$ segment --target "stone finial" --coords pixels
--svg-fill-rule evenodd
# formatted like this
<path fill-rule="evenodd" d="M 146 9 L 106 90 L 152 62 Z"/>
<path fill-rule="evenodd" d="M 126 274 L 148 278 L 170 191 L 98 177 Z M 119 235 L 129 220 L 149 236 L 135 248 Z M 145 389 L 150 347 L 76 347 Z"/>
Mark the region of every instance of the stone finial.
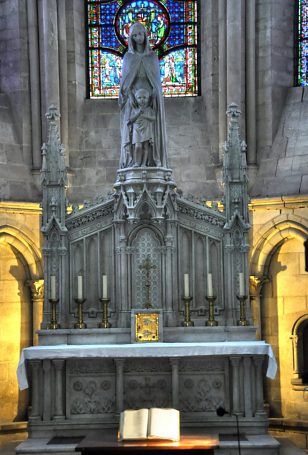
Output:
<path fill-rule="evenodd" d="M 226 113 L 229 118 L 237 118 L 241 116 L 241 112 L 238 108 L 238 106 L 237 104 L 233 102 L 228 107 L 228 111 L 227 109 Z"/>
<path fill-rule="evenodd" d="M 60 114 L 56 106 L 52 104 L 49 108 L 47 113 L 45 114 L 46 118 L 50 121 L 55 121 L 59 119 L 60 118 Z"/>

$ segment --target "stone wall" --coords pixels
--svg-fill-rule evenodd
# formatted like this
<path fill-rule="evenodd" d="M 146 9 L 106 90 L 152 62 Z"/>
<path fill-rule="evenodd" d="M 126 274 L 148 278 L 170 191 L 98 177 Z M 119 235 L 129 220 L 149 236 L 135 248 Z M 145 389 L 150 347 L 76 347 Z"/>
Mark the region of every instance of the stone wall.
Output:
<path fill-rule="evenodd" d="M 284 108 L 276 137 L 269 152 L 263 155 L 261 161 L 256 181 L 252 191 L 253 196 L 264 196 L 306 194 L 308 193 L 308 136 L 307 132 L 308 112 L 308 90 L 304 87 L 295 87 L 288 90 L 288 95 L 286 104 Z"/>

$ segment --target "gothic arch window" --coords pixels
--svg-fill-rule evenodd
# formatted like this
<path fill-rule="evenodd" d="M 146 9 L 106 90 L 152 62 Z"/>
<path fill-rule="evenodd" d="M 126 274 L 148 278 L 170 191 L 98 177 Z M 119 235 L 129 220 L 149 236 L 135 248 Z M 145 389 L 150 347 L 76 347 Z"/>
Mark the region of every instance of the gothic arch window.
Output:
<path fill-rule="evenodd" d="M 293 329 L 291 338 L 293 343 L 293 374 L 292 383 L 295 388 L 308 384 L 308 315 L 305 315 L 298 320 L 295 324 Z"/>
<path fill-rule="evenodd" d="M 308 85 L 308 0 L 298 0 L 297 17 L 297 52 L 298 56 L 297 61 L 297 85 L 302 86 Z"/>
<path fill-rule="evenodd" d="M 88 89 L 90 98 L 116 98 L 118 94 L 122 63 L 122 59 L 127 49 L 127 41 L 129 28 L 136 20 L 141 22 L 147 27 L 150 43 L 159 56 L 163 92 L 165 96 L 195 96 L 199 94 L 198 73 L 198 0 L 86 0 L 88 63 Z"/>

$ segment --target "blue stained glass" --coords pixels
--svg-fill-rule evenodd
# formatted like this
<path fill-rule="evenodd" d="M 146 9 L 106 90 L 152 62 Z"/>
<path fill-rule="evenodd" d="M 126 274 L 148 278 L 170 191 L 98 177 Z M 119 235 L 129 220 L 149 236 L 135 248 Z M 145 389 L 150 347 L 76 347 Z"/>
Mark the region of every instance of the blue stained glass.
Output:
<path fill-rule="evenodd" d="M 168 43 L 169 47 L 177 46 L 181 39 L 181 38 L 184 34 L 184 25 L 174 25 L 171 30 L 168 39 Z"/>
<path fill-rule="evenodd" d="M 120 40 L 126 45 L 128 44 L 128 36 L 130 27 L 134 22 L 139 21 L 145 26 L 148 31 L 148 35 L 151 46 L 156 47 L 160 45 L 166 38 L 169 30 L 169 22 L 170 22 L 168 13 L 161 4 L 151 1 L 137 0 L 139 1 L 129 2 L 119 9 L 115 21 L 116 29 Z"/>
<path fill-rule="evenodd" d="M 177 22 L 181 20 L 183 20 L 184 6 L 183 2 L 175 2 L 169 1 L 165 3 L 172 18 L 172 21 Z"/>
<path fill-rule="evenodd" d="M 100 7 L 101 23 L 113 23 L 113 19 L 117 11 L 118 7 L 118 2 L 113 2 L 111 3 L 101 4 Z"/>
<path fill-rule="evenodd" d="M 102 27 L 101 30 L 101 42 L 105 44 L 105 46 L 115 49 L 118 49 L 120 45 L 120 43 L 115 35 L 113 27 Z"/>

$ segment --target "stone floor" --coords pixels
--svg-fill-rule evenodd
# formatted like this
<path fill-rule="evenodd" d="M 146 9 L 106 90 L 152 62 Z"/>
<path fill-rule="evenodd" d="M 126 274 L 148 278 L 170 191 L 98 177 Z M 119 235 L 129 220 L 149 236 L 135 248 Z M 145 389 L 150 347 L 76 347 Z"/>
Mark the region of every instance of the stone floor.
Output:
<path fill-rule="evenodd" d="M 280 454 L 278 455 L 307 455 L 307 452 L 295 446 L 288 438 L 284 437 L 277 438 L 281 445 L 280 450 Z M 3 455 L 15 455 L 15 448 L 21 441 L 12 441 L 7 443 L 2 446 L 0 444 L 0 454 Z"/>

